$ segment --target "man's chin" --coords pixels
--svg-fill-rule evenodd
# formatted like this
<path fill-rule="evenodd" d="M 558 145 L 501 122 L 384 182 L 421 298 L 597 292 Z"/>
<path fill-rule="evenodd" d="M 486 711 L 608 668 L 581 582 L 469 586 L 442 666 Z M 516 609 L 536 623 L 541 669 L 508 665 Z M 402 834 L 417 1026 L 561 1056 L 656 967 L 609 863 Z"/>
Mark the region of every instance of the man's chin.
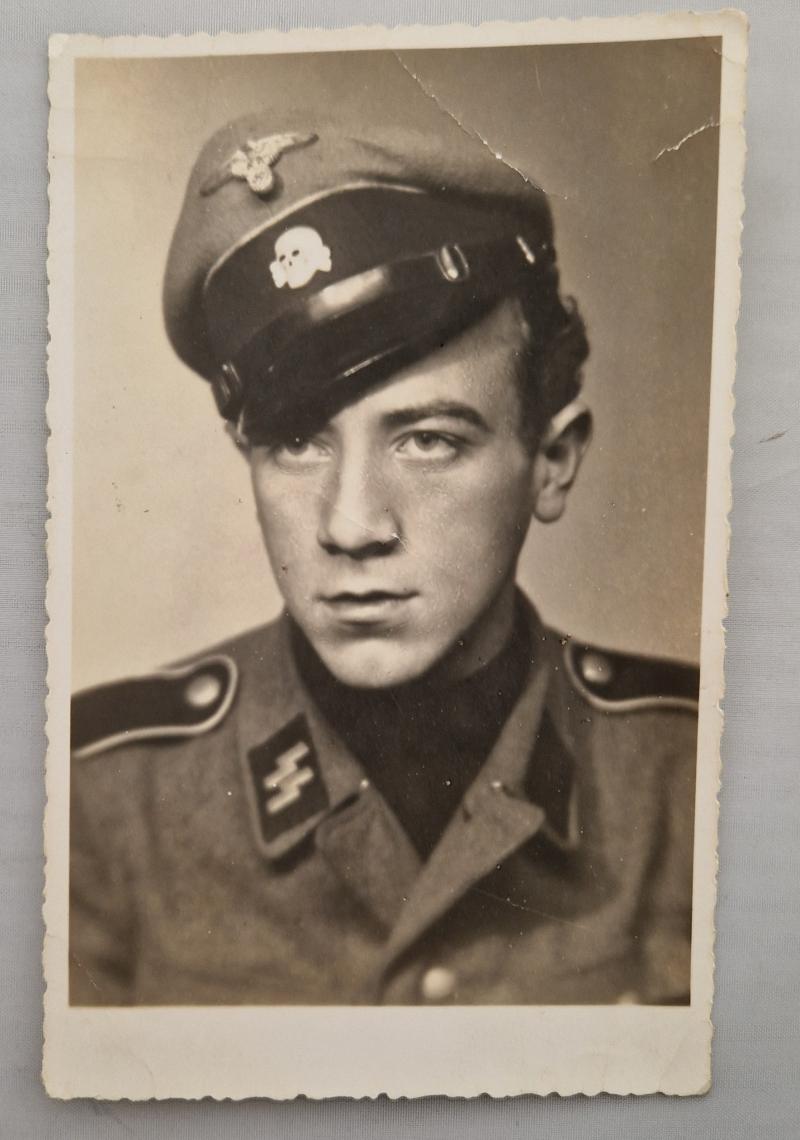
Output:
<path fill-rule="evenodd" d="M 431 648 L 405 645 L 400 646 L 390 640 L 384 640 L 375 638 L 343 645 L 318 644 L 313 647 L 329 671 L 342 683 L 352 687 L 375 690 L 402 685 L 417 680 L 433 666 L 441 655 Z"/>

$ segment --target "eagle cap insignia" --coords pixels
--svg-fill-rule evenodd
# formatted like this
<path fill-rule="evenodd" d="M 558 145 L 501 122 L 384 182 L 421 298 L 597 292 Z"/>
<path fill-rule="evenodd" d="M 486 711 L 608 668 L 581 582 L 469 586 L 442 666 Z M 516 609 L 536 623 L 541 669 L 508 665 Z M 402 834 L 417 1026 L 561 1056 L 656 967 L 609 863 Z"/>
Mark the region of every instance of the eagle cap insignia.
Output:
<path fill-rule="evenodd" d="M 252 191 L 261 196 L 268 196 L 275 189 L 276 180 L 273 168 L 285 152 L 308 145 L 318 139 L 315 133 L 286 132 L 247 141 L 242 148 L 237 149 L 234 154 L 203 183 L 200 191 L 203 196 L 208 196 L 232 179 L 245 180 Z"/>

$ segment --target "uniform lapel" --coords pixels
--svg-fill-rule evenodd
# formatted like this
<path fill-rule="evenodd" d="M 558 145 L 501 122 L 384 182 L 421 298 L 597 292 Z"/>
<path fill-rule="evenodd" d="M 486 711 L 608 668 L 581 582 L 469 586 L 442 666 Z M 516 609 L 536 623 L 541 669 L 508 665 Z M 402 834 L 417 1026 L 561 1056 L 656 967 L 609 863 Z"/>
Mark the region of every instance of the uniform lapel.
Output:
<path fill-rule="evenodd" d="M 318 826 L 316 837 L 317 846 L 342 881 L 388 932 L 393 926 L 412 890 L 420 870 L 421 862 L 416 851 L 386 803 L 372 786 L 368 786 L 338 811 L 330 813 Z"/>
<path fill-rule="evenodd" d="M 275 646 L 255 658 L 245 673 L 249 681 L 240 694 L 238 749 L 251 812 L 254 837 L 260 852 L 270 862 L 282 861 L 312 836 L 317 849 L 340 880 L 386 929 L 390 928 L 419 871 L 420 858 L 387 805 L 365 777 L 363 769 L 320 713 L 297 672 L 290 643 L 288 623 L 285 618 L 279 624 Z M 265 805 L 270 804 L 278 808 L 270 815 Z"/>
<path fill-rule="evenodd" d="M 312 735 L 318 750 L 320 768 L 331 798 L 330 807 L 312 821 L 316 848 L 326 860 L 340 881 L 387 930 L 391 927 L 419 872 L 421 862 L 413 846 L 385 801 L 366 777 L 363 769 L 320 713 L 306 693 L 304 704 Z"/>
<path fill-rule="evenodd" d="M 386 951 L 387 967 L 473 886 L 538 833 L 571 849 L 575 832 L 561 840 L 550 824 L 543 806 L 531 800 L 525 781 L 547 704 L 558 705 L 557 661 L 532 609 L 529 613 L 536 655 L 527 685 L 483 768 L 467 792 L 435 850 L 424 865 L 390 808 L 365 776 L 361 766 L 320 713 L 300 679 L 294 663 L 286 618 L 278 625 L 278 640 L 241 671 L 246 679 L 239 696 L 238 742 L 244 778 L 247 783 L 256 844 L 269 862 L 281 861 L 312 837 L 316 848 L 340 881 L 389 933 Z M 274 770 L 287 772 L 292 764 L 300 766 L 299 800 L 278 814 L 278 826 L 265 834 L 263 810 L 259 813 L 261 770 L 254 776 L 253 754 L 269 756 Z M 314 760 L 281 734 L 292 725 L 301 725 Z M 292 786 L 294 771 L 279 789 L 276 796 Z M 274 741 L 280 741 L 279 753 L 272 757 Z"/>
<path fill-rule="evenodd" d="M 542 828 L 546 820 L 545 809 L 527 798 L 524 791 L 525 775 L 542 718 L 550 675 L 549 663 L 544 657 L 533 664 L 528 685 L 511 714 L 491 754 L 416 881 L 389 940 L 386 961 L 387 967 L 463 895 Z"/>

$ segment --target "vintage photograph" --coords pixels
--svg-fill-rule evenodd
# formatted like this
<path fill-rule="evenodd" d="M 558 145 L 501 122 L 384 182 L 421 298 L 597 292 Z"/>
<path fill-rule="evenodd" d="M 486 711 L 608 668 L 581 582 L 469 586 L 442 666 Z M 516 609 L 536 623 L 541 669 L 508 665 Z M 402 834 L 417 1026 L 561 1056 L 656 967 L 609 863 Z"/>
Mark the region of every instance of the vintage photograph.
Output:
<path fill-rule="evenodd" d="M 575 1047 L 582 1015 L 600 1036 L 621 1016 L 644 1075 L 598 1078 L 615 1091 L 699 1091 L 707 1084 L 730 424 L 742 156 L 741 101 L 726 109 L 725 66 L 736 95 L 743 81 L 744 27 L 731 15 L 606 25 L 520 25 L 527 35 L 461 29 L 462 42 L 399 31 L 345 36 L 103 41 L 62 38 L 52 49 L 51 497 L 50 702 L 48 928 L 64 935 L 47 953 L 51 1073 L 79 1072 L 65 1045 L 73 1028 L 95 1055 L 119 1032 L 153 1032 L 176 1066 L 195 1014 L 225 1027 L 216 1060 L 228 1071 L 237 1009 L 268 1034 L 314 1011 L 345 1052 L 347 1018 L 373 1011 L 365 1047 L 380 1050 L 402 1008 L 424 1020 L 397 1022 L 412 1039 L 500 1026 L 502 1016 L 550 1018 L 552 1074 L 523 1047 L 530 1091 L 591 1089 Z M 199 1066 L 149 1092 L 86 1072 L 78 1095 L 218 1095 Z M 663 1023 L 666 1041 L 695 1032 L 674 1087 L 640 1045 Z M 476 1052 L 466 1084 L 400 1085 L 405 1093 L 496 1091 Z M 240 1087 L 222 1077 L 222 1095 L 294 1095 L 263 1077 Z M 294 1091 L 320 1092 L 300 1071 Z"/>

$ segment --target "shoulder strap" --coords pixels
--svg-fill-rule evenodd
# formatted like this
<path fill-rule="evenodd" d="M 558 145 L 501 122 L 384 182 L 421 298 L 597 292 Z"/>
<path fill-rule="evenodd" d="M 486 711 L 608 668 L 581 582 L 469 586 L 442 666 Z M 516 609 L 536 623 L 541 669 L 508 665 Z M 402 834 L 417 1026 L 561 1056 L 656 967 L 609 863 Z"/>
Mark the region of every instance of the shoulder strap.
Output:
<path fill-rule="evenodd" d="M 699 670 L 693 666 L 670 660 L 620 653 L 568 641 L 564 650 L 567 670 L 575 686 L 594 706 L 607 711 L 628 711 L 641 708 L 682 708 L 696 710 L 699 697 Z"/>
<path fill-rule="evenodd" d="M 71 745 L 74 757 L 86 757 L 123 745 L 151 739 L 181 739 L 204 734 L 218 725 L 226 716 L 234 699 L 238 678 L 235 662 L 228 656 L 215 654 L 186 666 L 119 681 L 87 690 L 73 697 L 71 715 Z"/>

